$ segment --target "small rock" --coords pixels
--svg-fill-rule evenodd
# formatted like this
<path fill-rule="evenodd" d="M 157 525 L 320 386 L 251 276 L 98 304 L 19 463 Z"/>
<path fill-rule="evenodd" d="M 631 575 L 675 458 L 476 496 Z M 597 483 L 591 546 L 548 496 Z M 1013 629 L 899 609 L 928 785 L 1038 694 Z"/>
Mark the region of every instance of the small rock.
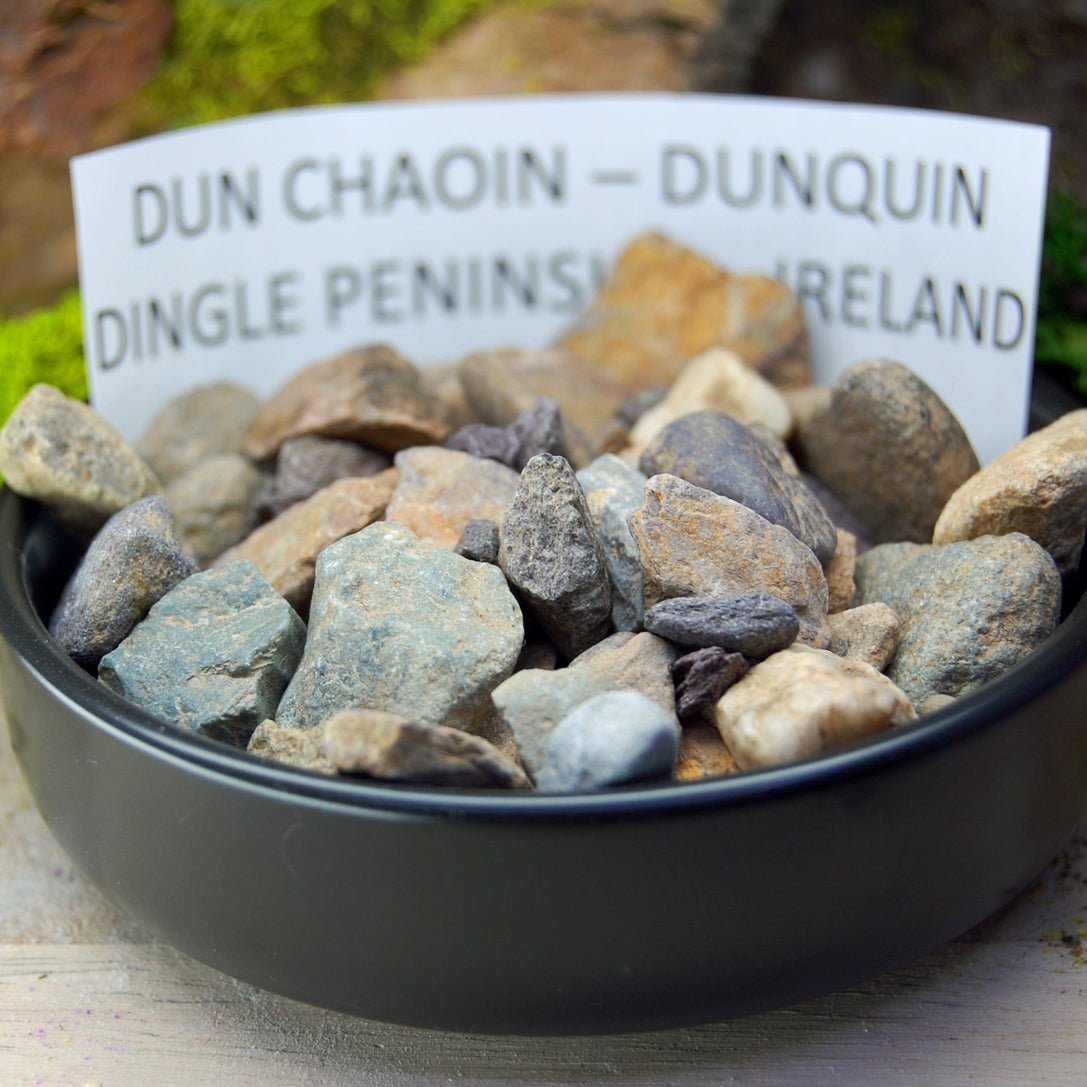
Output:
<path fill-rule="evenodd" d="M 936 712 L 952 704 L 956 701 L 953 696 L 942 694 L 934 694 L 929 696 L 916 706 L 918 717 Z"/>
<path fill-rule="evenodd" d="M 501 526 L 500 566 L 561 653 L 572 658 L 608 634 L 611 610 L 611 594 L 607 571 L 584 495 L 566 459 L 541 453 L 524 467 Z"/>
<path fill-rule="evenodd" d="M 480 423 L 473 423 L 464 426 L 451 435 L 445 444 L 446 448 L 463 452 L 476 457 L 493 460 L 511 468 L 519 468 L 518 457 L 521 447 L 520 437 L 509 427 L 501 427 Z"/>
<path fill-rule="evenodd" d="M 241 451 L 258 462 L 273 456 L 287 439 L 310 435 L 351 440 L 387 452 L 443 441 L 450 431 L 439 402 L 423 391 L 418 371 L 392 348 L 382 344 L 353 349 L 300 370 L 262 405 L 245 434 Z"/>
<path fill-rule="evenodd" d="M 741 653 L 728 651 L 716 646 L 698 649 L 676 659 L 672 667 L 672 675 L 676 688 L 676 714 L 683 720 L 691 718 L 716 703 L 725 692 L 747 672 L 750 664 Z"/>
<path fill-rule="evenodd" d="M 825 627 L 828 587 L 816 556 L 786 529 L 773 524 L 745 506 L 669 475 L 653 476 L 646 484 L 644 504 L 628 520 L 642 559 L 647 608 L 665 599 L 687 596 L 738 596 L 750 591 L 762 590 L 790 604 L 800 622 L 800 641 L 822 647 L 828 642 Z"/>
<path fill-rule="evenodd" d="M 398 474 L 394 468 L 373 477 L 339 479 L 307 499 L 291 506 L 276 518 L 253 531 L 247 538 L 221 555 L 215 565 L 246 559 L 255 564 L 274 587 L 303 615 L 308 612 L 318 556 L 329 545 L 367 526 L 382 516 L 396 485 Z"/>
<path fill-rule="evenodd" d="M 323 746 L 324 731 L 322 725 L 311 729 L 301 729 L 281 727 L 273 720 L 266 720 L 257 727 L 247 744 L 247 751 L 255 756 L 298 768 L 334 776 L 336 768 L 324 753 Z"/>
<path fill-rule="evenodd" d="M 635 392 L 622 403 L 616 411 L 615 416 L 617 422 L 629 431 L 633 429 L 642 416 L 664 400 L 668 394 L 668 389 L 661 387 L 652 387 Z"/>
<path fill-rule="evenodd" d="M 163 484 L 168 484 L 199 462 L 215 455 L 240 453 L 242 437 L 257 412 L 259 400 L 254 392 L 228 381 L 217 381 L 196 387 L 170 400 L 158 411 L 135 444 Z"/>
<path fill-rule="evenodd" d="M 343 709 L 361 706 L 409 715 L 422 722 L 471 729 L 490 711 L 489 692 L 511 672 L 523 645 L 521 611 L 498 568 L 474 562 L 420 541 L 406 526 L 380 521 L 325 548 L 318 557 L 305 654 L 275 717 L 282 726 L 311 727 Z"/>
<path fill-rule="evenodd" d="M 286 601 L 268 583 L 252 563 L 240 561 L 189 576 L 161 598 L 121 644 L 101 660 L 99 678 L 107 687 L 166 722 L 230 743 L 245 747 L 258 724 L 275 716 L 280 697 L 298 663 L 306 635 L 304 623 Z"/>
<path fill-rule="evenodd" d="M 901 624 L 900 642 L 887 674 L 918 705 L 932 694 L 960 695 L 1005 672 L 1043 642 L 1057 625 L 1060 613 L 1061 579 L 1053 560 L 1044 549 L 1019 532 L 938 546 L 903 543 L 879 545 L 860 556 L 856 566 L 857 604 L 884 602 L 895 612 Z"/>
<path fill-rule="evenodd" d="M 138 500 L 110 518 L 98 532 L 64 590 L 50 622 L 50 632 L 61 648 L 83 667 L 96 672 L 101 658 L 120 644 L 156 601 L 197 568 L 185 550 L 165 503 L 159 495 Z"/>
<path fill-rule="evenodd" d="M 386 518 L 410 528 L 419 538 L 442 548 L 453 550 L 470 519 L 486 519 L 500 525 L 518 484 L 518 473 L 495 461 L 476 457 L 468 453 L 440 447 L 417 447 L 401 451 L 394 459 L 401 476 L 386 511 Z"/>
<path fill-rule="evenodd" d="M 321 725 L 323 752 L 340 773 L 361 774 L 382 780 L 465 788 L 529 788 L 530 782 L 519 766 L 483 738 L 454 728 L 420 722 L 394 713 L 364 709 L 343 709 Z"/>
<path fill-rule="evenodd" d="M 545 762 L 536 779 L 540 790 L 564 792 L 582 791 L 623 784 L 671 777 L 678 756 L 680 729 L 674 717 L 637 691 L 623 690 L 601 694 L 584 702 L 563 719 L 548 737 Z"/>
<path fill-rule="evenodd" d="M 1022 532 L 1049 551 L 1062 575 L 1067 577 L 1078 568 L 1087 522 L 1087 408 L 1070 413 L 1022 440 L 962 484 L 948 500 L 935 525 L 933 543 L 944 544 L 983 536 Z"/>
<path fill-rule="evenodd" d="M 569 458 L 561 410 L 557 401 L 549 397 L 539 397 L 531 407 L 520 413 L 510 426 L 510 430 L 518 440 L 519 446 L 516 458 L 516 468 L 523 469 L 533 457 L 543 453 Z"/>
<path fill-rule="evenodd" d="M 827 621 L 831 640 L 828 649 L 840 657 L 862 661 L 881 671 L 885 670 L 897 648 L 900 635 L 900 624 L 897 616 L 892 609 L 882 602 L 875 602 L 828 615 Z"/>
<path fill-rule="evenodd" d="M 857 537 L 846 529 L 838 527 L 836 531 L 837 537 L 837 546 L 833 555 L 824 565 L 824 572 L 828 587 L 828 612 L 832 614 L 843 611 L 851 607 L 855 593 L 854 573 L 858 551 Z"/>
<path fill-rule="evenodd" d="M 678 597 L 661 601 L 645 612 L 645 629 L 679 645 L 701 648 L 715 646 L 753 660 L 765 657 L 792 644 L 799 632 L 799 621 L 791 605 L 766 592 L 758 590 L 731 597 L 703 596 Z"/>
<path fill-rule="evenodd" d="M 492 708 L 480 722 L 472 727 L 470 733 L 488 742 L 519 767 L 521 763 L 518 747 L 512 730 L 497 710 Z"/>
<path fill-rule="evenodd" d="M 915 714 L 906 695 L 876 669 L 857 661 L 847 661 L 826 651 L 795 644 L 757 664 L 717 702 L 713 717 L 722 737 L 741 769 L 748 770 L 778 765 L 810 757 L 912 720 Z"/>
<path fill-rule="evenodd" d="M 769 521 L 785 528 L 812 550 L 821 562 L 829 559 L 836 546 L 836 532 L 833 524 L 815 497 L 798 478 L 786 472 L 776 456 L 748 427 L 729 416 L 716 412 L 698 412 L 681 417 L 665 427 L 647 447 L 640 458 L 639 467 L 648 475 L 665 473 L 679 477 L 696 486 L 730 498 L 756 512 Z"/>
<path fill-rule="evenodd" d="M 669 424 L 686 414 L 705 411 L 724 413 L 749 426 L 755 423 L 762 423 L 779 438 L 786 438 L 793 427 L 791 412 L 781 392 L 740 359 L 736 353 L 722 348 L 712 348 L 688 362 L 682 369 L 663 400 L 645 412 L 631 429 L 630 438 L 632 444 L 645 447 Z"/>
<path fill-rule="evenodd" d="M 738 773 L 739 769 L 735 759 L 724 743 L 717 728 L 711 723 L 699 721 L 684 724 L 680 740 L 679 752 L 674 774 L 676 782 L 699 781 Z"/>
<path fill-rule="evenodd" d="M 612 623 L 618 631 L 633 631 L 640 628 L 644 611 L 644 589 L 640 557 L 627 523 L 630 515 L 641 506 L 646 476 L 612 454 L 605 454 L 577 473 L 577 479 L 582 488 L 604 558 L 612 591 Z"/>
<path fill-rule="evenodd" d="M 548 643 L 525 644 L 515 667 L 515 671 L 530 669 L 555 670 L 558 665 L 557 651 Z"/>
<path fill-rule="evenodd" d="M 458 541 L 453 549 L 454 553 L 473 561 L 484 562 L 497 566 L 500 540 L 499 526 L 492 520 L 474 518 L 468 521 Z"/>
<path fill-rule="evenodd" d="M 978 461 L 965 433 L 952 412 L 926 383 L 900 363 L 884 359 L 853 364 L 837 378 L 827 413 L 806 425 L 798 424 L 799 447 L 805 467 L 835 493 L 863 523 L 867 535 L 877 542 L 930 542 L 938 515 L 953 492 L 978 470 Z"/>
<path fill-rule="evenodd" d="M 88 406 L 65 395 L 51 385 L 36 384 L 26 393 L 0 431 L 0 473 L 12 491 L 45 504 L 65 523 L 84 532 L 96 532 L 108 518 L 139 499 L 158 493 L 162 487 L 148 465 L 114 428 Z"/>
<path fill-rule="evenodd" d="M 440 364 L 423 366 L 419 372 L 420 384 L 425 394 L 436 401 L 442 414 L 448 421 L 451 430 L 456 430 L 478 421 L 476 414 L 467 399 L 460 378 L 459 362 L 447 362 Z"/>
<path fill-rule="evenodd" d="M 263 475 L 248 459 L 238 454 L 217 454 L 197 462 L 167 485 L 163 496 L 175 520 L 178 532 L 201 567 L 246 537 L 257 525 L 256 503 L 264 485 Z"/>
<path fill-rule="evenodd" d="M 376 475 L 392 466 L 388 456 L 350 441 L 312 436 L 288 439 L 280 447 L 276 457 L 274 478 L 259 502 L 259 512 L 266 518 L 276 517 L 292 505 L 308 498 L 338 479 Z"/>

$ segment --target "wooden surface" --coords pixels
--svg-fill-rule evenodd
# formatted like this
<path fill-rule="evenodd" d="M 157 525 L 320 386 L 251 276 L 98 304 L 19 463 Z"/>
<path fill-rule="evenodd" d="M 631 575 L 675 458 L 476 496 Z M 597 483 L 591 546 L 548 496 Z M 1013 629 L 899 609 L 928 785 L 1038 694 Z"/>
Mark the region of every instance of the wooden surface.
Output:
<path fill-rule="evenodd" d="M 704 1085 L 925 1084 L 1087 1084 L 1087 823 L 1037 884 L 1000 913 L 957 941 L 905 969 L 800 1006 L 728 1023 L 646 1035 L 535 1040 L 440 1034 L 382 1025 L 304 1006 L 240 984 L 148 938 L 74 872 L 31 804 L 0 721 L 0 1086 L 65 1085 L 104 1087 L 434 1087 L 451 1083 L 488 1085 L 616 1083 L 634 1085 Z"/>

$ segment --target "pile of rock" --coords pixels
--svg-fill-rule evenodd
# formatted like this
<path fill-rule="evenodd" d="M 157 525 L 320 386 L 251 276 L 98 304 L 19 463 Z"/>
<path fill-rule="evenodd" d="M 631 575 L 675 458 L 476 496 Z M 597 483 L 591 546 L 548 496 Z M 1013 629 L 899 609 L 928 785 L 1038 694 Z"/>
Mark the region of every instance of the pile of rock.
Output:
<path fill-rule="evenodd" d="M 961 696 L 1025 658 L 1060 621 L 1062 585 L 1077 569 L 1087 521 L 1087 410 L 1072 412 L 981 470 L 963 429 L 933 391 L 903 365 L 882 359 L 852 365 L 831 388 L 812 385 L 798 301 L 772 279 L 734 276 L 656 234 L 629 245 L 592 307 L 554 348 L 479 352 L 451 367 L 420 371 L 386 345 L 359 348 L 305 368 L 265 402 L 226 382 L 195 390 L 164 407 L 134 448 L 84 405 L 36 386 L 0 433 L 0 468 L 12 489 L 43 502 L 91 543 L 49 623 L 58 644 L 109 687 L 168 722 L 312 770 L 428 784 L 569 791 L 648 780 L 691 780 L 802 759 L 900 725 Z"/>

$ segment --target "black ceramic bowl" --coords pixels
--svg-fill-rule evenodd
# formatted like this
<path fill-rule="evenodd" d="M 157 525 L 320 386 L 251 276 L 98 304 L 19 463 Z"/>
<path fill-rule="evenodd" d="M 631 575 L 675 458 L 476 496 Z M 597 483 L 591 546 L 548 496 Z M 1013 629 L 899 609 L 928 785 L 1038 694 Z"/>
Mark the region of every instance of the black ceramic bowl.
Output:
<path fill-rule="evenodd" d="M 819 760 L 719 780 L 561 797 L 402 788 L 329 779 L 269 764 L 165 726 L 107 691 L 54 647 L 42 624 L 78 553 L 34 505 L 5 492 L 0 498 L 0 680 L 15 747 L 38 807 L 75 864 L 121 908 L 177 948 L 238 978 L 291 997 L 372 1018 L 439 1028 L 508 1033 L 606 1032 L 705 1022 L 797 1002 L 900 965 L 963 932 L 1028 884 L 1061 847 L 1081 817 L 1087 788 L 1087 602 L 1076 602 L 1055 634 L 1021 666 L 914 725 Z"/>

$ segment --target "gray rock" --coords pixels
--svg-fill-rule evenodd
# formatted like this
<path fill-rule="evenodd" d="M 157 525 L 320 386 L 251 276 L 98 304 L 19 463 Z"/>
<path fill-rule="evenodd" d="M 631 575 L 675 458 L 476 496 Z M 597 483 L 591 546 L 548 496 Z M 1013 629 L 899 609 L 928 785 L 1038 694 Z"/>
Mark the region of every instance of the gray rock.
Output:
<path fill-rule="evenodd" d="M 253 392 L 228 381 L 217 381 L 194 388 L 170 400 L 158 411 L 135 444 L 163 483 L 168 484 L 198 462 L 214 455 L 239 452 L 243 435 L 257 412 L 260 400 Z"/>
<path fill-rule="evenodd" d="M 427 723 L 469 728 L 490 710 L 489 692 L 512 671 L 523 642 L 521 611 L 498 568 L 474 562 L 420 541 L 407 527 L 389 522 L 378 522 L 325 548 L 318 557 L 310 615 L 310 629 L 303 658 L 275 717 L 281 725 L 310 728 L 345 708 L 377 709 L 407 715 Z"/>
<path fill-rule="evenodd" d="M 646 477 L 614 454 L 605 454 L 577 473 L 578 482 L 582 486 L 607 568 L 612 590 L 612 623 L 618 631 L 632 631 L 640 629 L 644 610 L 644 589 L 641 562 L 637 547 L 628 527 L 628 517 L 642 505 Z"/>
<path fill-rule="evenodd" d="M 918 705 L 936 693 L 956 697 L 997 676 L 1024 658 L 1052 632 L 1060 617 L 1061 579 L 1053 560 L 1043 548 L 1019 532 L 938 546 L 904 543 L 877 545 L 856 560 L 857 604 L 886 603 L 902 623 L 898 648 L 886 674 Z"/>
<path fill-rule="evenodd" d="M 520 437 L 510 428 L 495 426 L 483 423 L 473 423 L 460 428 L 444 443 L 446 448 L 464 452 L 473 456 L 493 460 L 512 468 L 521 466 L 518 462 L 521 445 Z"/>
<path fill-rule="evenodd" d="M 454 549 L 454 553 L 473 561 L 497 564 L 498 560 L 500 536 L 499 527 L 494 521 L 482 518 L 475 518 L 468 521 Z"/>
<path fill-rule="evenodd" d="M 37 384 L 26 393 L 0 431 L 0 473 L 12 491 L 43 503 L 67 524 L 87 534 L 97 531 L 109 517 L 137 500 L 162 491 L 160 483 L 144 459 L 112 426 L 85 404 L 68 397 L 50 385 Z"/>
<path fill-rule="evenodd" d="M 245 746 L 260 722 L 275 718 L 280 697 L 301 657 L 306 626 L 282 596 L 273 589 L 252 563 L 243 560 L 190 576 L 161 598 L 118 648 L 101 659 L 99 678 L 106 686 L 165 721 L 215 739 Z"/>
<path fill-rule="evenodd" d="M 544 791 L 571 792 L 671 777 L 679 752 L 680 729 L 674 717 L 637 691 L 623 690 L 602 694 L 586 701 L 562 720 L 548 738 L 545 762 L 537 778 L 538 787 Z"/>
<path fill-rule="evenodd" d="M 532 406 L 518 415 L 509 428 L 520 444 L 516 456 L 516 468 L 523 469 L 534 456 L 548 454 L 568 458 L 562 414 L 559 403 L 550 397 L 539 397 Z"/>
<path fill-rule="evenodd" d="M 682 597 L 661 601 L 645 612 L 645 626 L 647 630 L 680 645 L 698 647 L 716 646 L 752 659 L 762 658 L 791 644 L 799 632 L 799 621 L 791 605 L 765 592 L 755 591 L 732 597 Z"/>
<path fill-rule="evenodd" d="M 684 415 L 665 427 L 647 446 L 638 465 L 647 476 L 664 473 L 680 477 L 692 484 L 737 501 L 774 524 L 781 525 L 809 547 L 821 561 L 829 560 L 837 544 L 835 527 L 817 499 L 801 480 L 787 472 L 769 447 L 754 434 L 750 428 L 728 415 L 710 410 Z"/>
<path fill-rule="evenodd" d="M 750 665 L 742 654 L 713 646 L 699 649 L 676 659 L 672 668 L 672 674 L 676 687 L 676 703 L 677 715 L 682 719 L 689 719 L 716 703 L 727 690 L 746 673 Z"/>
<path fill-rule="evenodd" d="M 96 670 L 102 657 L 117 647 L 162 596 L 198 569 L 178 536 L 167 506 L 159 495 L 141 499 L 111 517 L 98 532 L 65 589 L 51 619 L 50 632 L 63 650 L 86 669 Z"/>
<path fill-rule="evenodd" d="M 500 566 L 560 652 L 571 658 L 607 635 L 610 626 L 611 591 L 604 559 L 581 488 L 568 462 L 561 457 L 541 453 L 525 466 L 501 527 Z"/>

